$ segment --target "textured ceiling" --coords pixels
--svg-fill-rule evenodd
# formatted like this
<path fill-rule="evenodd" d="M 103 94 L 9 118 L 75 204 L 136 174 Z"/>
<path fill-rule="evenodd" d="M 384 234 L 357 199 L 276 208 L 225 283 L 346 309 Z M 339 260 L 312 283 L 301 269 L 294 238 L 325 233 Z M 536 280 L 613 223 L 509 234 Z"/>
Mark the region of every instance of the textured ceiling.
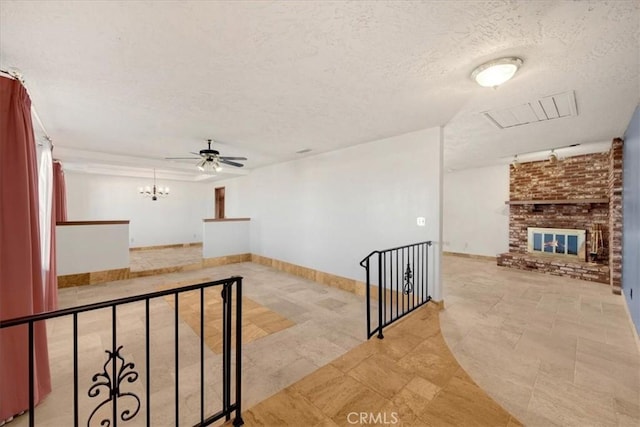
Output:
<path fill-rule="evenodd" d="M 538 1 L 488 2 L 472 1 L 394 2 L 188 2 L 108 2 L 0 1 L 0 68 L 20 68 L 40 116 L 56 146 L 56 154 L 68 163 L 98 170 L 101 163 L 193 171 L 193 164 L 161 160 L 201 149 L 207 137 L 223 141 L 215 146 L 224 155 L 249 157 L 247 168 L 294 159 L 300 149 L 313 148 L 309 155 L 434 126 L 445 125 L 445 164 L 454 169 L 504 162 L 504 156 L 576 143 L 600 142 L 621 136 L 639 99 L 639 1 L 594 2 Z M 576 117 L 501 130 L 489 123 L 480 113 L 489 109 L 504 108 L 574 89 L 580 114 Z M 515 78 L 496 90 L 481 88 L 468 78 L 473 68 L 484 61 L 508 55 L 521 56 L 525 64 Z"/>

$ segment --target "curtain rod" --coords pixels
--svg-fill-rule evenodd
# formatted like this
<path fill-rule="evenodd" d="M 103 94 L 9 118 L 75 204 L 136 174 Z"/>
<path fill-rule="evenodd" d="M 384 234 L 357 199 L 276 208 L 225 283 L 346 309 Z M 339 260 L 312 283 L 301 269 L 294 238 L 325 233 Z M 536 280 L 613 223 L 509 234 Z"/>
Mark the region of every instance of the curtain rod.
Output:
<path fill-rule="evenodd" d="M 18 81 L 27 91 L 27 93 L 29 92 L 21 73 L 16 70 L 8 70 L 0 69 L 0 73 L 4 74 Z M 31 108 L 32 115 L 35 119 L 43 133 L 46 139 L 51 143 L 53 142 L 42 122 L 36 109 L 34 104 L 32 102 Z"/>
<path fill-rule="evenodd" d="M 21 73 L 15 70 L 10 70 L 12 71 L 1 69 L 0 68 L 0 73 L 5 74 L 11 78 L 12 78 L 19 81 L 24 84 L 24 79 L 23 81 Z"/>

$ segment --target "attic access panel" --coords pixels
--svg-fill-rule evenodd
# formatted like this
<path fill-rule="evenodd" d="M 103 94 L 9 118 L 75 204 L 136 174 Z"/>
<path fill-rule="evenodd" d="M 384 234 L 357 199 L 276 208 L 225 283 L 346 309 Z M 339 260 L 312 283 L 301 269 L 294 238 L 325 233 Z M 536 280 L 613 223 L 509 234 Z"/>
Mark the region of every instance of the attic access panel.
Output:
<path fill-rule="evenodd" d="M 562 118 L 578 116 L 575 94 L 573 90 L 545 97 L 523 104 L 503 109 L 491 110 L 482 113 L 488 120 L 498 128 L 503 129 Z"/>

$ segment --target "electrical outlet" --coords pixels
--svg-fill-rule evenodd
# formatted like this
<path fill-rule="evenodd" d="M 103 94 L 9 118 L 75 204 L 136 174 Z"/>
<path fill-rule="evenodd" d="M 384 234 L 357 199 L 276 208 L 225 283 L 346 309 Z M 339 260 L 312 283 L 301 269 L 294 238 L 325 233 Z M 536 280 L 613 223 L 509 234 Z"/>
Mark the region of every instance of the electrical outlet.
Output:
<path fill-rule="evenodd" d="M 418 217 L 417 220 L 417 225 L 420 226 L 424 227 L 426 225 L 426 221 L 425 217 Z"/>

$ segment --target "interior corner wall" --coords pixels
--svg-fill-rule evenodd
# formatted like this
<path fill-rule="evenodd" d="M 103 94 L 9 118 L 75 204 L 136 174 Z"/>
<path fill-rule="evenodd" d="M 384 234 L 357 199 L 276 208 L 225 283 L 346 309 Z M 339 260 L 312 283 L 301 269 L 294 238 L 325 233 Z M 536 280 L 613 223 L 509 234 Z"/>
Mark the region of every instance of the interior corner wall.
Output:
<path fill-rule="evenodd" d="M 431 128 L 297 160 L 256 169 L 249 175 L 222 182 L 225 187 L 225 203 L 228 217 L 251 217 L 251 249 L 253 253 L 344 277 L 364 281 L 364 270 L 358 263 L 372 251 L 428 240 L 438 241 L 440 230 L 441 155 L 442 139 L 440 128 Z M 433 249 L 437 275 L 439 264 L 439 244 Z M 426 227 L 418 227 L 416 217 L 426 217 Z"/>
<path fill-rule="evenodd" d="M 203 219 L 213 216 L 214 200 L 213 187 L 208 184 L 158 179 L 158 184 L 171 187 L 171 195 L 153 202 L 150 198 L 141 196 L 138 192 L 138 187 L 149 185 L 151 180 L 144 178 L 138 178 L 92 174 L 70 171 L 65 171 L 67 198 L 68 221 L 97 220 L 130 220 L 129 233 L 129 243 L 131 247 L 136 247 L 198 242 L 202 242 Z"/>
<path fill-rule="evenodd" d="M 488 256 L 495 256 L 509 251 L 509 208 L 505 203 L 509 198 L 509 165 L 500 165 L 449 172 L 444 175 L 443 251 Z"/>
<path fill-rule="evenodd" d="M 638 260 L 640 260 L 640 105 L 635 110 L 625 135 L 623 149 L 623 231 L 622 254 L 622 291 L 637 332 L 640 333 L 640 266 Z"/>

